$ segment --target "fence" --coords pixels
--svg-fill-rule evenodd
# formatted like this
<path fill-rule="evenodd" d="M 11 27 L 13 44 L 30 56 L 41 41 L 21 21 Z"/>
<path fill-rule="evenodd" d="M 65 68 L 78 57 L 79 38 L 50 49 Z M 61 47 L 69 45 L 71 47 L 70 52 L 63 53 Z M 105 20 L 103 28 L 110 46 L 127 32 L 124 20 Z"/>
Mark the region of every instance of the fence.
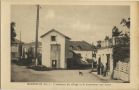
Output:
<path fill-rule="evenodd" d="M 130 71 L 129 66 L 129 62 L 127 63 L 128 62 L 123 62 L 119 61 L 118 63 L 117 61 L 116 67 L 114 71 L 114 73 L 113 78 L 116 79 L 120 79 L 124 81 L 129 81 L 129 71 L 130 73 L 129 69 Z"/>

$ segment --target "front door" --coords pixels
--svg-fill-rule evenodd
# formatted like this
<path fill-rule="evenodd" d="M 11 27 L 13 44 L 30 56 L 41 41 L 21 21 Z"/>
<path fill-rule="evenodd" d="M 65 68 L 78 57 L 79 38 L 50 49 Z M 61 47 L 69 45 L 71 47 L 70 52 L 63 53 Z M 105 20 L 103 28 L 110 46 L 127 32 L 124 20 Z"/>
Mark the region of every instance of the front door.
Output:
<path fill-rule="evenodd" d="M 107 56 L 107 62 L 106 66 L 109 71 L 110 69 L 110 54 L 106 54 Z"/>
<path fill-rule="evenodd" d="M 56 68 L 57 66 L 57 60 L 52 60 L 52 68 Z"/>
<path fill-rule="evenodd" d="M 51 62 L 52 68 L 60 68 L 60 45 L 58 44 L 51 44 Z"/>

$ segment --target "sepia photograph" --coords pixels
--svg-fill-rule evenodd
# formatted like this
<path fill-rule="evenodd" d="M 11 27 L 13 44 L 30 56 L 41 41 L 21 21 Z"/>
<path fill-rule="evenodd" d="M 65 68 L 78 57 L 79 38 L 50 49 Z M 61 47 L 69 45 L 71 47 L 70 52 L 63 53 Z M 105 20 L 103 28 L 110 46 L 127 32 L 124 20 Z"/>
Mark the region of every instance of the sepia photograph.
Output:
<path fill-rule="evenodd" d="M 29 1 L 21 0 L 4 0 L 0 2 L 1 11 L 1 30 L 0 41 L 1 61 L 0 82 L 1 80 L 0 88 L 5 90 L 9 89 L 13 89 L 17 90 L 20 89 L 27 90 L 25 89 L 46 90 L 89 90 L 139 90 L 139 54 L 138 56 L 139 50 L 139 2 L 135 1 L 116 1 L 77 0 L 37 0 L 27 0 Z"/>
<path fill-rule="evenodd" d="M 127 5 L 43 5 L 40 4 L 36 5 L 11 5 L 11 17 L 10 26 L 11 34 L 10 32 L 11 46 L 10 44 L 11 50 L 11 82 L 69 82 L 100 83 L 130 83 L 130 7 Z"/>

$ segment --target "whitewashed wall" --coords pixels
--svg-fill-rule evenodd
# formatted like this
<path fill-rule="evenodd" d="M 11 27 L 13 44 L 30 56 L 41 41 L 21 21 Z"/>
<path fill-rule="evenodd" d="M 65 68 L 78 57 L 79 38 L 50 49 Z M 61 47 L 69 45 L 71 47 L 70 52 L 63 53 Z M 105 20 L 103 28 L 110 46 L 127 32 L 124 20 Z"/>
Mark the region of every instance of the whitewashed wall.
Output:
<path fill-rule="evenodd" d="M 51 67 L 50 54 L 51 50 L 50 52 L 51 48 L 51 44 L 60 44 L 60 49 L 61 47 L 60 54 L 60 68 L 66 68 L 66 67 L 65 63 L 66 65 L 65 60 L 65 37 L 61 35 L 60 34 L 55 32 L 52 32 L 48 34 L 42 38 L 42 64 L 48 67 Z M 56 41 L 51 41 L 51 36 L 56 36 Z"/>
<path fill-rule="evenodd" d="M 104 67 L 106 66 L 107 58 L 106 54 L 110 54 L 110 73 L 112 73 L 113 69 L 113 57 L 112 59 L 113 49 L 111 48 L 100 48 L 102 49 L 98 49 L 96 54 L 96 58 L 97 62 L 100 56 L 101 58 L 101 62 L 103 63 Z"/>
<path fill-rule="evenodd" d="M 85 59 L 92 59 L 92 51 L 80 51 L 74 50 L 75 53 L 80 53 L 82 57 L 82 60 L 85 61 L 87 60 Z"/>
<path fill-rule="evenodd" d="M 14 59 L 18 60 L 19 56 L 19 45 L 12 45 L 11 48 L 11 59 L 12 57 L 11 61 L 13 59 L 16 60 Z"/>

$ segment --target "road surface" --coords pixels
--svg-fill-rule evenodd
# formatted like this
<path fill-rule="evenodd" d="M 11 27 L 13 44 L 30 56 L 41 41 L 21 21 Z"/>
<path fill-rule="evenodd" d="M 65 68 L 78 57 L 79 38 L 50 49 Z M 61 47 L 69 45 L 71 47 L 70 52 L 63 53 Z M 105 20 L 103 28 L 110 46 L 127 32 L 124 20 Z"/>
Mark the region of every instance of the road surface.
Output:
<path fill-rule="evenodd" d="M 15 64 L 12 64 L 11 71 L 11 81 L 14 82 L 78 82 L 93 83 L 109 83 L 114 82 L 114 83 L 118 82 L 122 82 L 119 80 L 103 80 L 95 76 L 94 74 L 90 74 L 89 71 L 90 71 L 89 69 L 85 70 L 80 70 L 82 72 L 83 72 L 83 75 L 79 75 L 79 71 L 79 70 L 59 70 L 45 71 L 37 71 L 30 69 L 29 69 L 24 66 L 19 66 Z"/>

